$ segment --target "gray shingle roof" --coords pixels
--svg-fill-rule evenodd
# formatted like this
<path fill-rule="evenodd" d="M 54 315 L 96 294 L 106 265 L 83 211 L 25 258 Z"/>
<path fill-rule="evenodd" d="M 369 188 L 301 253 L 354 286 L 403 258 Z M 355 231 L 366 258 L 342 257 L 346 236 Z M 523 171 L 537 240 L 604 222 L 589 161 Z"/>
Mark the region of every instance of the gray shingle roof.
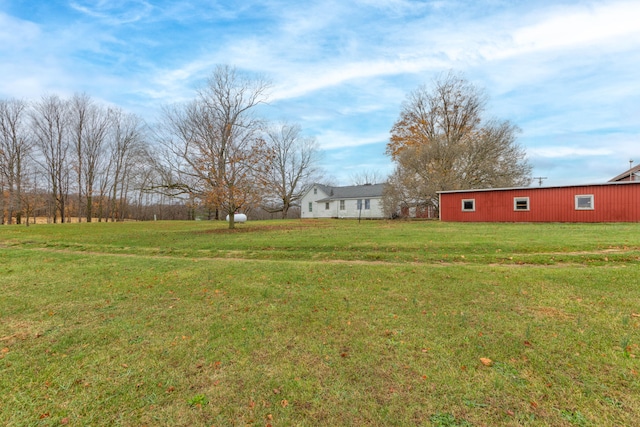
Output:
<path fill-rule="evenodd" d="M 344 199 L 373 198 L 381 197 L 383 192 L 383 188 L 385 184 L 372 184 L 353 186 L 345 186 L 339 187 L 327 186 L 319 184 L 314 185 L 319 188 L 329 196 L 316 202 Z"/>

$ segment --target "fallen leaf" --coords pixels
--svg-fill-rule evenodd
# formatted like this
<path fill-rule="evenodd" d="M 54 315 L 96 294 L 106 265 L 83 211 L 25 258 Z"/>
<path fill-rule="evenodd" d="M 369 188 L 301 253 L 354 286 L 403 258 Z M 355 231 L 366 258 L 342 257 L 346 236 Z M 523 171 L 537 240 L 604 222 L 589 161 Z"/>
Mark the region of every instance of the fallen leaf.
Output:
<path fill-rule="evenodd" d="M 284 398 L 281 402 L 281 406 L 284 408 L 286 408 L 289 404 L 287 400 L 285 399 Z"/>
<path fill-rule="evenodd" d="M 480 358 L 481 363 L 486 366 L 490 366 L 494 363 L 493 362 L 491 359 L 487 358 Z"/>

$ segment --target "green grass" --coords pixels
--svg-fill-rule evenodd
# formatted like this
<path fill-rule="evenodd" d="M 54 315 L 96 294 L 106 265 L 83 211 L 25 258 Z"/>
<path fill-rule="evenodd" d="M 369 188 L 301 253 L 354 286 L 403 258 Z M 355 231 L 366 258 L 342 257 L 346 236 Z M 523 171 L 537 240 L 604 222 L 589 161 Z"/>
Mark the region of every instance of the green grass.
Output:
<path fill-rule="evenodd" d="M 284 425 L 567 426 L 633 425 L 640 416 L 640 266 L 640 224 L 457 224 L 433 222 L 274 221 L 242 223 L 232 232 L 224 224 L 205 222 L 107 223 L 0 227 L 0 425 L 16 426 L 99 425 L 202 426 Z M 492 359 L 489 367 L 480 358 Z"/>

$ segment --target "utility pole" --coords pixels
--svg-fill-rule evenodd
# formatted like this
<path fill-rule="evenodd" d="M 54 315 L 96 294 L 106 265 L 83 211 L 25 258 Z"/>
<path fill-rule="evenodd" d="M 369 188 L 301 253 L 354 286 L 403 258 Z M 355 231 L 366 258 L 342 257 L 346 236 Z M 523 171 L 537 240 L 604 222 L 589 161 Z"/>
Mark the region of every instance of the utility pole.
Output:
<path fill-rule="evenodd" d="M 538 180 L 539 184 L 539 186 L 542 186 L 542 181 L 548 178 L 546 177 L 535 177 L 532 179 Z"/>

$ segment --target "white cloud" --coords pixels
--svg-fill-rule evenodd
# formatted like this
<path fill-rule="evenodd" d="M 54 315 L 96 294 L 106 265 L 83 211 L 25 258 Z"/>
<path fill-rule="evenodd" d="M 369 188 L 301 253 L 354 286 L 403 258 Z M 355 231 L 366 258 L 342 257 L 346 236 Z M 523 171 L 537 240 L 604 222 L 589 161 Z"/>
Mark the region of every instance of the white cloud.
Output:
<path fill-rule="evenodd" d="M 568 158 L 572 157 L 576 158 L 580 157 L 607 156 L 612 154 L 613 150 L 605 148 L 583 148 L 567 146 L 561 146 L 557 147 L 544 147 L 529 149 L 528 154 L 533 157 L 554 158 Z"/>
<path fill-rule="evenodd" d="M 384 133 L 371 135 L 366 135 L 350 133 L 328 129 L 317 134 L 316 138 L 321 148 L 327 150 L 341 148 L 355 147 L 372 144 L 376 144 L 384 142 L 388 139 L 388 133 Z"/>
<path fill-rule="evenodd" d="M 91 17 L 101 19 L 114 25 L 137 22 L 147 16 L 153 8 L 151 4 L 144 0 L 76 0 L 70 2 L 69 6 L 74 9 Z"/>
<path fill-rule="evenodd" d="M 593 49 L 601 46 L 616 50 L 628 49 L 639 44 L 640 28 L 638 24 L 640 17 L 640 3 L 636 1 L 598 3 L 592 6 L 588 4 L 580 4 L 569 7 L 558 7 L 541 13 L 539 18 L 532 16 L 526 20 L 537 19 L 535 23 L 515 27 L 510 34 L 505 34 L 495 46 L 487 46 L 481 50 L 484 57 L 490 60 L 501 59 L 517 55 L 572 49 Z M 510 35 L 510 40 L 505 37 Z"/>
<path fill-rule="evenodd" d="M 18 19 L 0 12 L 0 47 L 1 45 L 0 52 L 4 50 L 18 51 L 22 49 L 26 48 L 41 36 L 41 31 L 38 25 L 28 21 Z"/>

